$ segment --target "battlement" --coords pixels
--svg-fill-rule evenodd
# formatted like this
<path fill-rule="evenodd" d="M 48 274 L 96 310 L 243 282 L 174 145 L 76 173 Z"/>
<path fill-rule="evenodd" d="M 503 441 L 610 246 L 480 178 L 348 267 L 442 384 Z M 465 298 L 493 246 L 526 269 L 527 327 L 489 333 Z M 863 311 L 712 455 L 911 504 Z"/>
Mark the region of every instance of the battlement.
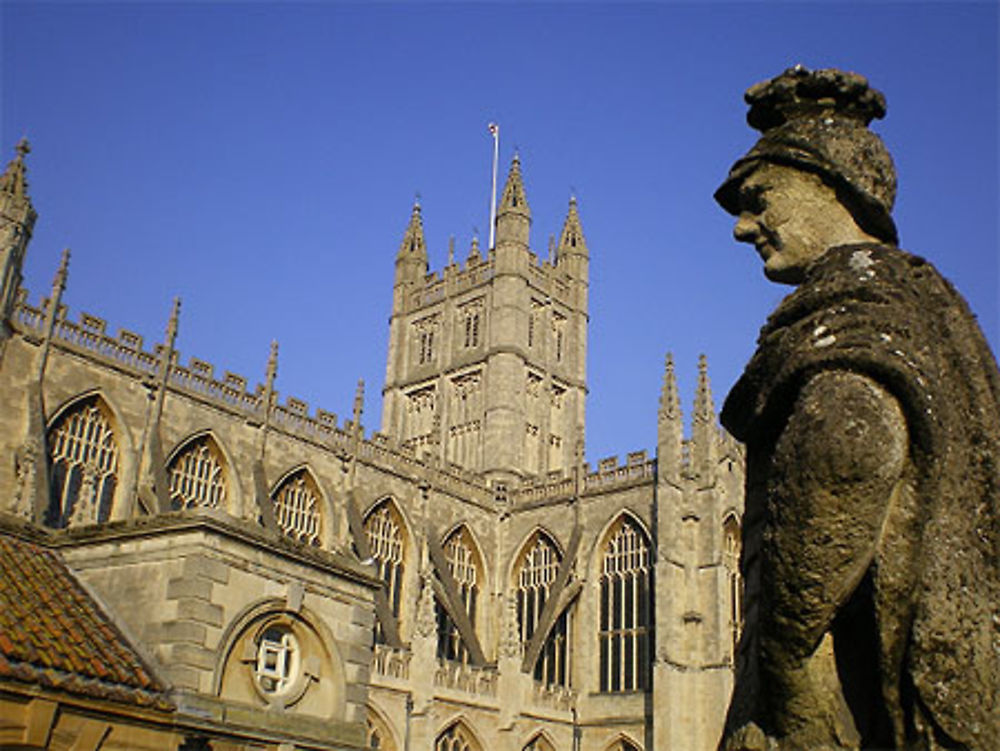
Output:
<path fill-rule="evenodd" d="M 148 382 L 158 374 L 164 345 L 157 344 L 145 349 L 143 337 L 126 329 L 120 329 L 117 336 L 109 335 L 107 320 L 83 311 L 76 322 L 69 319 L 68 308 L 60 305 L 53 331 L 53 345 L 86 356 Z M 265 386 L 259 382 L 251 393 L 246 377 L 224 369 L 221 379 L 215 376 L 215 367 L 206 361 L 192 356 L 186 366 L 179 364 L 179 353 L 175 352 L 168 379 L 168 388 L 222 409 L 238 412 L 258 424 L 263 423 Z M 493 499 L 489 489 L 471 473 L 454 466 L 447 466 L 418 457 L 413 450 L 400 445 L 389 436 L 374 432 L 366 439 L 363 426 L 358 454 L 361 461 L 407 470 L 434 483 L 436 487 L 485 506 Z M 336 413 L 320 409 L 310 414 L 307 401 L 288 396 L 283 405 L 275 403 L 271 408 L 269 427 L 337 453 L 351 450 L 353 445 L 353 426 L 349 420 L 339 427 Z M 28 341 L 40 342 L 43 337 L 48 300 L 43 298 L 37 307 L 27 303 L 27 291 L 21 288 L 12 322 L 16 331 Z"/>

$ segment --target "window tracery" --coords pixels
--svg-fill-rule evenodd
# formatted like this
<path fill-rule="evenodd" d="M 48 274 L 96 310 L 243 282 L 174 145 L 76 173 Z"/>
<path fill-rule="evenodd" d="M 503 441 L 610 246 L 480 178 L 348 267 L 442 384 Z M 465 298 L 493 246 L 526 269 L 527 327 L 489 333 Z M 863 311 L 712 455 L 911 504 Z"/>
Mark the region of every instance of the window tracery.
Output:
<path fill-rule="evenodd" d="M 169 489 L 173 509 L 201 507 L 218 508 L 225 506 L 227 497 L 227 484 L 221 452 L 210 437 L 206 435 L 192 441 L 175 456 L 168 467 Z"/>
<path fill-rule="evenodd" d="M 472 627 L 476 629 L 476 614 L 482 575 L 480 570 L 481 566 L 468 530 L 463 527 L 452 533 L 444 543 L 444 550 L 449 569 L 458 589 L 458 594 L 466 610 Z M 459 630 L 441 603 L 435 603 L 438 641 L 437 658 L 462 662 L 468 661 L 468 650 L 461 637 Z"/>
<path fill-rule="evenodd" d="M 366 517 L 364 528 L 377 574 L 385 584 L 386 592 L 393 615 L 399 619 L 405 552 L 405 543 L 402 520 L 392 503 L 384 501 Z M 385 639 L 381 624 L 376 623 L 375 638 L 377 643 L 384 643 Z"/>
<path fill-rule="evenodd" d="M 435 743 L 435 751 L 480 751 L 479 743 L 476 743 L 470 732 L 460 722 L 454 724 L 439 735 Z"/>
<path fill-rule="evenodd" d="M 600 691 L 605 692 L 619 692 L 643 690 L 649 687 L 649 665 L 651 660 L 652 610 L 652 575 L 649 544 L 645 534 L 633 519 L 624 515 L 612 528 L 604 547 L 600 578 L 600 618 L 599 627 Z"/>
<path fill-rule="evenodd" d="M 285 534 L 301 542 L 315 546 L 321 545 L 322 524 L 321 501 L 319 491 L 307 470 L 303 469 L 296 472 L 284 480 L 272 496 L 276 521 Z"/>
<path fill-rule="evenodd" d="M 527 643 L 532 638 L 557 575 L 562 558 L 552 540 L 540 531 L 535 533 L 526 546 L 517 570 L 517 616 L 522 642 Z M 551 685 L 568 685 L 569 673 L 569 609 L 560 614 L 547 637 L 533 670 L 535 680 Z"/>
<path fill-rule="evenodd" d="M 81 402 L 61 415 L 49 431 L 47 440 L 51 470 L 51 494 L 46 523 L 54 527 L 65 527 L 74 516 L 84 521 L 104 521 L 108 518 L 117 483 L 118 461 L 118 448 L 107 407 L 95 396 Z"/>

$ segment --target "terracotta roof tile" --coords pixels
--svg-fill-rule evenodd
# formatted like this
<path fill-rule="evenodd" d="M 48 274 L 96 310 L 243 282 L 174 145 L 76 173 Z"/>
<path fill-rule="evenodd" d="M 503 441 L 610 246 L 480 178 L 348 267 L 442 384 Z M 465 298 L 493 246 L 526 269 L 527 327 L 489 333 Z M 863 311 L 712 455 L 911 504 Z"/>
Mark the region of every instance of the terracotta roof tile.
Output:
<path fill-rule="evenodd" d="M 54 551 L 0 530 L 0 678 L 12 679 L 83 695 L 166 710 L 174 709 L 165 695 L 166 687 L 153 677 L 139 656 Z"/>

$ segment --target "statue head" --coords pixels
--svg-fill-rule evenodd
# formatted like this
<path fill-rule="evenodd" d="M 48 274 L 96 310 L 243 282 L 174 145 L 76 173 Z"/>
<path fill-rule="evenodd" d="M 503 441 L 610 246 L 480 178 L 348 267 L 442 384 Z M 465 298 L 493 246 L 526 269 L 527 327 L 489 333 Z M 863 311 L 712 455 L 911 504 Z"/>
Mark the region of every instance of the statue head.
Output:
<path fill-rule="evenodd" d="M 768 81 L 753 86 L 744 96 L 750 107 L 746 120 L 763 135 L 748 153 L 734 164 L 726 180 L 715 193 L 716 200 L 730 213 L 740 216 L 754 209 L 753 197 L 760 197 L 778 180 L 784 195 L 795 192 L 795 182 L 811 197 L 800 206 L 800 223 L 823 219 L 829 227 L 837 211 L 821 208 L 817 188 L 821 187 L 839 206 L 861 237 L 894 244 L 898 239 L 891 213 L 895 198 L 896 180 L 892 159 L 880 138 L 866 127 L 871 120 L 885 116 L 885 98 L 860 75 L 832 69 L 813 71 L 797 66 Z M 753 243 L 764 253 L 756 238 L 737 225 L 736 238 Z M 779 270 L 769 267 L 765 256 L 765 271 L 777 281 L 796 281 L 791 278 L 782 278 Z M 849 242 L 852 232 L 835 232 L 828 242 Z M 823 243 L 818 227 L 813 241 Z M 763 227 L 764 234 L 776 228 Z"/>

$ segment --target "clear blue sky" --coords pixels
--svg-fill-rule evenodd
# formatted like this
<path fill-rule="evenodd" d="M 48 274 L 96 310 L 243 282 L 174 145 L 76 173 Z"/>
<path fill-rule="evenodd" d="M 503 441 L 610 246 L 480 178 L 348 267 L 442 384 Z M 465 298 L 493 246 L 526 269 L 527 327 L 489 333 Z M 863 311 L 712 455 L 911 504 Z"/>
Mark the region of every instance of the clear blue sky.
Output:
<path fill-rule="evenodd" d="M 17 3 L 0 4 L 0 144 L 6 162 L 22 134 L 31 138 L 30 187 L 40 216 L 25 273 L 33 302 L 48 291 L 62 246 L 74 249 L 66 300 L 74 317 L 83 309 L 159 342 L 174 294 L 184 299 L 179 344 L 183 362 L 192 355 L 260 382 L 272 337 L 280 342 L 279 391 L 347 416 L 358 376 L 368 383 L 366 427 L 378 428 L 394 258 L 416 191 L 421 195 L 432 269 L 443 266 L 451 234 L 463 260 L 475 227 L 487 237 L 490 151 L 487 121 L 500 122 L 502 167 L 519 148 L 533 217 L 532 246 L 544 254 L 549 234 L 559 232 L 571 190 L 576 192 L 592 259 L 587 459 L 655 447 L 657 403 L 666 351 L 677 358 L 685 411 L 690 414 L 698 352 L 708 354 L 717 405 L 741 371 L 767 314 L 789 289 L 766 282 L 753 249 L 731 240 L 732 221 L 712 200 L 712 191 L 755 137 L 744 121 L 743 90 L 793 64 L 853 69 L 887 94 L 889 117 L 875 125 L 894 155 L 901 182 L 895 215 L 904 247 L 930 259 L 966 294 L 996 352 L 998 340 L 998 7 L 996 3 L 801 3 L 519 4 Z"/>

